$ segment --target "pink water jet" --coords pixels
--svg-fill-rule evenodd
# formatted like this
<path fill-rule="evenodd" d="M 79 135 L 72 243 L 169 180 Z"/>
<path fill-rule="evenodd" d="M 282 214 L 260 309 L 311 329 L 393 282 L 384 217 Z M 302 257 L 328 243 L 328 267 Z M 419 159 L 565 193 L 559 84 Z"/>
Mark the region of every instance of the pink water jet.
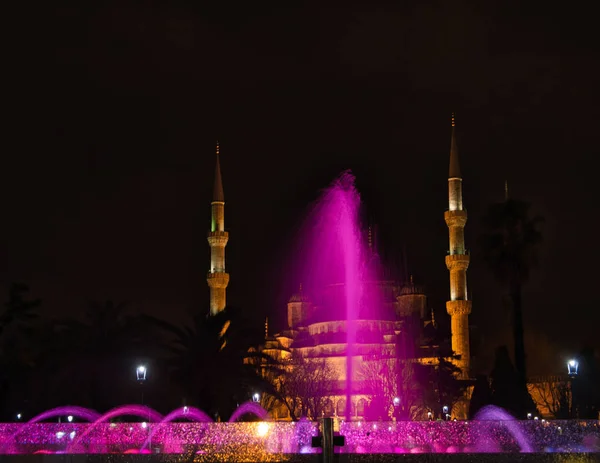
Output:
<path fill-rule="evenodd" d="M 164 427 L 164 425 L 178 419 L 184 419 L 195 422 L 210 423 L 214 421 L 208 416 L 210 415 L 195 407 L 185 406 L 174 410 L 165 416 L 157 425 L 153 427 L 148 437 L 140 449 L 142 451 L 151 443 L 156 433 Z"/>
<path fill-rule="evenodd" d="M 232 414 L 228 421 L 231 422 L 235 422 L 239 420 L 243 415 L 248 414 L 252 414 L 256 416 L 259 420 L 264 421 L 268 419 L 268 413 L 259 403 L 248 401 L 249 402 L 242 403 Z"/>
<path fill-rule="evenodd" d="M 519 421 L 503 409 L 492 405 L 488 405 L 480 409 L 474 418 L 477 421 L 490 421 L 500 423 L 508 430 L 519 446 L 521 451 L 528 453 L 533 451 L 531 444 L 522 429 Z M 490 448 L 483 447 L 478 450 L 482 451 L 490 451 Z M 497 443 L 492 443 L 490 446 L 491 448 L 494 444 L 497 448 Z M 479 444 L 481 447 L 481 440 Z"/>
<path fill-rule="evenodd" d="M 85 439 L 85 437 L 99 425 L 111 419 L 121 416 L 135 416 L 140 418 L 147 419 L 147 422 L 159 422 L 162 418 L 161 414 L 149 407 L 141 405 L 125 405 L 113 409 L 98 418 L 87 428 L 85 432 L 77 437 L 68 447 L 68 453 L 72 453 L 76 449 L 79 442 Z"/>
<path fill-rule="evenodd" d="M 53 418 L 64 416 L 70 416 L 87 421 L 92 421 L 97 419 L 101 416 L 99 413 L 91 409 L 77 406 L 61 406 L 46 411 L 32 418 L 19 429 L 6 439 L 5 443 L 0 448 L 0 453 L 7 452 L 6 447 L 12 445 L 16 437 L 21 434 L 25 434 L 29 429 L 31 425 L 37 423 Z"/>
<path fill-rule="evenodd" d="M 312 322 L 344 320 L 346 341 L 345 364 L 345 384 L 343 392 L 346 396 L 345 418 L 350 421 L 352 417 L 352 396 L 359 392 L 355 386 L 357 378 L 353 363 L 357 352 L 356 347 L 358 331 L 358 321 L 367 320 L 385 320 L 383 297 L 380 287 L 376 283 L 380 274 L 380 269 L 373 249 L 370 249 L 366 239 L 366 228 L 360 224 L 361 198 L 355 186 L 355 177 L 348 171 L 343 173 L 325 190 L 308 215 L 300 236 L 300 247 L 297 258 L 293 259 L 295 267 L 291 272 L 319 308 L 312 316 Z"/>

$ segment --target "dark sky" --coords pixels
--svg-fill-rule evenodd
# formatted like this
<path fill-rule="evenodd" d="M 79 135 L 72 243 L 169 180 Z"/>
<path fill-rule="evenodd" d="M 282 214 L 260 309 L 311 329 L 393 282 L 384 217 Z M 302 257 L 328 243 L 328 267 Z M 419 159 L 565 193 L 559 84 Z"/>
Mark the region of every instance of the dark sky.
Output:
<path fill-rule="evenodd" d="M 444 261 L 448 238 L 442 212 L 447 208 L 447 176 L 451 110 L 457 113 L 465 202 L 470 215 L 465 237 L 473 252 L 469 280 L 474 302 L 472 322 L 488 347 L 507 340 L 509 318 L 502 308 L 500 293 L 476 251 L 480 217 L 488 203 L 503 199 L 504 179 L 508 179 L 511 195 L 532 202 L 533 213 L 546 217 L 541 262 L 525 292 L 526 320 L 533 372 L 551 372 L 586 341 L 596 344 L 600 316 L 597 171 L 600 81 L 597 27 L 590 3 L 491 1 L 461 1 L 349 2 L 342 9 L 304 2 L 137 2 L 121 0 L 71 6 L 58 1 L 35 12 L 24 5 L 6 13 L 11 39 L 5 58 L 6 133 L 1 166 L 0 278 L 3 286 L 18 279 L 29 283 L 49 314 L 81 313 L 89 300 L 129 300 L 137 308 L 177 319 L 189 307 L 207 309 L 208 230 L 215 140 L 220 139 L 226 203 L 226 226 L 230 233 L 226 264 L 231 275 L 229 302 L 251 313 L 258 323 L 268 314 L 276 327 L 283 324 L 286 300 L 296 283 L 285 276 L 295 232 L 311 201 L 342 170 L 353 169 L 369 215 L 379 224 L 385 253 L 395 258 L 406 245 L 411 273 L 428 288 L 431 305 L 442 320 L 449 281 Z"/>

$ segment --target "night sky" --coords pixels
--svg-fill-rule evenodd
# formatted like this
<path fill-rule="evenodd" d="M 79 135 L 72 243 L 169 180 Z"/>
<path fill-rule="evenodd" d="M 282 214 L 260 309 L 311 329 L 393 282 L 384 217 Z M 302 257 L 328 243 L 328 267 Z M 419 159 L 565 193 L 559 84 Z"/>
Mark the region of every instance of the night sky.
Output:
<path fill-rule="evenodd" d="M 189 310 L 208 310 L 208 290 L 205 278 L 209 263 L 208 232 L 216 139 L 220 141 L 226 205 L 227 267 L 231 277 L 228 302 L 251 314 L 258 329 L 267 314 L 274 330 L 284 326 L 286 300 L 298 283 L 285 277 L 297 228 L 321 189 L 346 168 L 355 172 L 368 217 L 379 225 L 383 255 L 394 261 L 406 246 L 409 271 L 426 287 L 437 318 L 444 320 L 449 277 L 444 264 L 448 235 L 442 214 L 447 207 L 447 178 L 451 111 L 456 111 L 465 203 L 470 215 L 465 238 L 473 253 L 468 278 L 473 297 L 474 337 L 485 344 L 477 362 L 485 364 L 488 352 L 499 343 L 510 342 L 508 313 L 502 308 L 501 292 L 478 255 L 476 241 L 486 205 L 503 199 L 505 178 L 512 197 L 530 201 L 533 213 L 545 216 L 540 266 L 525 289 L 525 314 L 531 373 L 552 373 L 586 341 L 597 346 L 600 315 L 597 170 L 600 82 L 597 24 L 589 3 L 478 1 L 349 2 L 342 9 L 303 2 L 136 2 L 121 0 L 73 7 L 54 2 L 35 12 L 24 5 L 6 13 L 10 38 L 4 60 L 6 121 L 0 177 L 0 282 L 25 281 L 43 301 L 46 315 L 82 314 L 90 300 L 131 301 L 133 307 L 177 321 Z"/>

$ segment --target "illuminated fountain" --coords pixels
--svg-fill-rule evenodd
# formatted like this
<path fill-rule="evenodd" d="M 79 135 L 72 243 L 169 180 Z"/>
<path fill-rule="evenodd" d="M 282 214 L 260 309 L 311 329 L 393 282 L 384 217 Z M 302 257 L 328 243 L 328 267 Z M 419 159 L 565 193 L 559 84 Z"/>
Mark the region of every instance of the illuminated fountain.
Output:
<path fill-rule="evenodd" d="M 45 412 L 24 423 L 0 423 L 0 455 L 44 454 L 44 459 L 52 459 L 52 454 L 113 454 L 110 459 L 126 461 L 130 454 L 159 453 L 161 461 L 186 459 L 200 461 L 318 461 L 320 449 L 312 447 L 312 438 L 320 434 L 319 423 L 303 419 L 297 422 L 269 422 L 267 412 L 255 400 L 238 406 L 227 422 L 215 422 L 203 411 L 193 407 L 180 407 L 164 416 L 149 407 L 138 405 L 124 405 L 101 415 L 95 411 L 78 407 L 62 407 Z M 360 456 L 362 461 L 396 461 L 404 461 L 408 454 L 423 454 L 424 461 L 493 461 L 486 457 L 508 454 L 502 461 L 512 461 L 518 454 L 518 461 L 563 461 L 592 462 L 600 453 L 600 421 L 554 421 L 536 420 L 518 421 L 497 407 L 484 407 L 474 421 L 423 421 L 373 422 L 344 420 L 339 423 L 339 433 L 345 437 L 344 446 L 335 448 L 336 452 Z M 360 198 L 354 186 L 354 177 L 345 172 L 325 193 L 310 218 L 310 241 L 305 260 L 298 271 L 308 291 L 317 291 L 325 283 L 338 289 L 329 300 L 333 308 L 331 316 L 346 323 L 345 394 L 349 405 L 351 396 L 357 392 L 353 383 L 356 352 L 358 323 L 364 319 L 379 320 L 386 316 L 379 312 L 381 295 L 377 287 L 364 283 L 374 280 L 373 268 L 366 264 L 368 256 L 359 222 Z M 66 415 L 88 422 L 44 422 Z M 123 417 L 137 417 L 132 422 L 112 422 Z M 560 459 L 563 454 L 578 454 L 573 460 Z M 251 414 L 257 421 L 241 422 Z"/>
<path fill-rule="evenodd" d="M 267 412 L 255 403 L 251 408 L 246 406 L 236 413 L 238 417 L 255 413 L 260 421 L 215 423 L 203 412 L 192 407 L 181 407 L 163 417 L 149 408 L 140 406 L 122 406 L 101 416 L 92 411 L 80 409 L 79 419 L 97 419 L 92 423 L 61 422 L 57 423 L 40 422 L 39 416 L 26 423 L 0 423 L 0 454 L 62 453 L 127 454 L 133 453 L 196 454 L 198 462 L 216 455 L 234 461 L 291 461 L 297 455 L 318 453 L 319 449 L 311 448 L 311 437 L 319 435 L 319 424 L 304 419 L 297 422 L 274 422 L 262 420 Z M 335 452 L 354 454 L 484 454 L 517 453 L 528 455 L 575 453 L 597 457 L 600 450 L 600 421 L 545 421 L 537 420 L 517 421 L 501 409 L 486 406 L 474 421 L 344 422 L 340 423 L 340 434 L 345 435 L 345 445 Z M 107 422 L 111 419 L 136 415 L 144 419 L 149 416 L 151 421 L 122 423 Z M 56 410 L 78 413 L 73 407 L 64 407 L 40 415 L 47 419 L 61 416 Z M 577 461 L 593 461 L 581 457 Z"/>
<path fill-rule="evenodd" d="M 366 228 L 361 226 L 360 214 L 361 204 L 360 195 L 356 189 L 354 176 L 349 171 L 343 173 L 325 190 L 308 215 L 298 239 L 300 247 L 297 258 L 293 259 L 294 267 L 287 272 L 303 285 L 303 290 L 318 308 L 312 313 L 303 315 L 302 322 L 309 333 L 316 326 L 321 334 L 337 338 L 330 344 L 337 344 L 335 353 L 329 352 L 321 358 L 319 353 L 307 353 L 307 357 L 322 359 L 345 385 L 343 389 L 331 394 L 331 387 L 327 389 L 328 394 L 344 399 L 346 421 L 352 420 L 352 405 L 360 395 L 365 393 L 360 386 L 360 367 L 366 354 L 390 360 L 394 353 L 394 342 L 383 340 L 394 335 L 395 314 L 391 308 L 386 309 L 379 279 L 380 273 L 379 262 L 367 239 Z M 339 365 L 344 365 L 342 372 Z M 344 351 L 338 351 L 343 346 Z"/>

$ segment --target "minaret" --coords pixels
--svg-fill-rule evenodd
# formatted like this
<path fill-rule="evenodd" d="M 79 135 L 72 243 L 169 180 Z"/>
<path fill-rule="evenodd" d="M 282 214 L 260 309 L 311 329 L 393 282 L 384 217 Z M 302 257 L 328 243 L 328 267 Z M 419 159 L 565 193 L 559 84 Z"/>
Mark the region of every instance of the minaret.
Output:
<path fill-rule="evenodd" d="M 210 268 L 207 277 L 207 281 L 210 288 L 210 314 L 215 315 L 224 309 L 226 305 L 226 291 L 229 281 L 229 275 L 225 269 L 225 250 L 228 240 L 228 233 L 224 228 L 224 197 L 220 166 L 219 153 L 219 144 L 217 141 L 216 150 L 216 164 L 213 194 L 211 205 L 211 227 L 207 237 L 211 252 L 211 257 Z"/>
<path fill-rule="evenodd" d="M 455 120 L 453 112 L 448 186 L 449 190 L 449 209 L 445 212 L 444 217 L 449 230 L 449 252 L 445 259 L 446 265 L 450 273 L 450 299 L 446 304 L 447 311 L 451 318 L 451 328 L 452 350 L 459 358 L 454 362 L 461 370 L 460 378 L 469 378 L 470 356 L 468 316 L 471 312 L 471 302 L 468 298 L 466 273 L 471 257 L 466 253 L 464 238 L 464 228 L 467 221 L 467 211 L 463 208 L 462 191 L 462 178 L 460 170 L 455 131 Z"/>

